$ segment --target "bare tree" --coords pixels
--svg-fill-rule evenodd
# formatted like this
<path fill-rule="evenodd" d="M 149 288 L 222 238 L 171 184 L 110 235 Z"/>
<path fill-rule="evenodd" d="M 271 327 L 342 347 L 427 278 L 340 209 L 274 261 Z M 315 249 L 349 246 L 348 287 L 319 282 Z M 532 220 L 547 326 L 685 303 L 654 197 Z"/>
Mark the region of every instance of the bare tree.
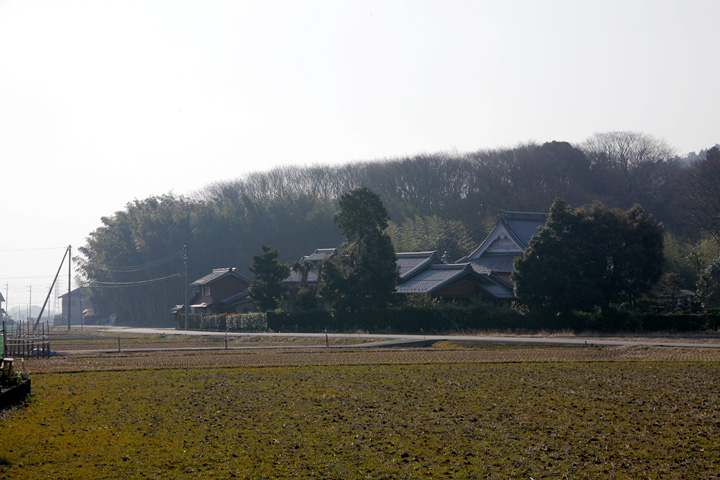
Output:
<path fill-rule="evenodd" d="M 707 151 L 706 159 L 695 163 L 687 170 L 683 184 L 683 204 L 687 213 L 687 218 L 694 227 L 710 234 L 720 245 L 720 149 L 714 147 Z"/>
<path fill-rule="evenodd" d="M 578 146 L 590 160 L 590 167 L 596 186 L 597 198 L 613 206 L 627 208 L 636 203 L 642 204 L 648 211 L 662 215 L 667 212 L 670 198 L 666 193 L 676 187 L 680 165 L 675 159 L 675 151 L 665 141 L 643 133 L 621 131 L 597 133 Z"/>
<path fill-rule="evenodd" d="M 664 141 L 643 133 L 620 131 L 614 132 L 596 133 L 579 146 L 590 160 L 591 166 L 596 167 L 602 165 L 612 169 L 627 172 L 642 165 L 657 164 L 667 161 L 675 155 L 674 150 Z"/>

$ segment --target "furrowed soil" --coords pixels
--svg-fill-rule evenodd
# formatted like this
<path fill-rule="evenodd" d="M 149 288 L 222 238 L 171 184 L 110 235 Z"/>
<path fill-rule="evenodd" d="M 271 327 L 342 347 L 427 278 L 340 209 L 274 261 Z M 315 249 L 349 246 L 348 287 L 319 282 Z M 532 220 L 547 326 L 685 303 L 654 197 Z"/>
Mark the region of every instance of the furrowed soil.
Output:
<path fill-rule="evenodd" d="M 302 348 L 271 350 L 166 352 L 67 356 L 25 360 L 25 369 L 31 372 L 34 393 L 27 405 L 4 412 L 0 418 L 0 479 L 203 478 L 266 478 L 389 479 L 399 478 L 594 479 L 598 478 L 689 479 L 720 478 L 720 352 L 710 348 L 646 347 L 461 346 L 445 343 L 422 349 L 362 349 Z"/>

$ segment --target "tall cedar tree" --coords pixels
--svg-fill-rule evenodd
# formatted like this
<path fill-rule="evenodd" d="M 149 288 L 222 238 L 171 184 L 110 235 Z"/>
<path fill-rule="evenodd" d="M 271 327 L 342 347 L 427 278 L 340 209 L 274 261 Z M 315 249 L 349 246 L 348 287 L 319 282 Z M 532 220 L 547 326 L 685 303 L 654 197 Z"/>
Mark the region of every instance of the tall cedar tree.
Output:
<path fill-rule="evenodd" d="M 388 303 L 395 289 L 398 277 L 395 254 L 390 238 L 384 231 L 388 225 L 388 215 L 378 195 L 366 188 L 359 188 L 341 196 L 339 203 L 340 210 L 335 217 L 335 223 L 348 240 L 340 247 L 338 254 L 323 261 L 323 272 L 320 289 L 321 295 L 332 302 L 336 310 L 354 312 L 382 307 Z"/>
<path fill-rule="evenodd" d="M 254 255 L 252 259 L 252 265 L 249 269 L 255 276 L 248 290 L 250 295 L 258 309 L 263 312 L 276 309 L 285 291 L 283 280 L 290 274 L 290 269 L 287 265 L 282 264 L 278 261 L 279 251 L 263 244 L 261 244 L 262 253 L 258 255 Z"/>
<path fill-rule="evenodd" d="M 626 211 L 608 208 L 598 201 L 576 209 L 567 206 L 563 200 L 558 199 L 553 204 L 546 223 L 532 239 L 524 255 L 515 259 L 515 270 L 512 275 L 518 300 L 532 309 L 554 314 L 575 311 L 591 311 L 596 308 L 607 309 L 612 305 L 634 300 L 641 294 L 648 291 L 661 276 L 663 263 L 663 225 L 659 224 L 637 204 Z"/>

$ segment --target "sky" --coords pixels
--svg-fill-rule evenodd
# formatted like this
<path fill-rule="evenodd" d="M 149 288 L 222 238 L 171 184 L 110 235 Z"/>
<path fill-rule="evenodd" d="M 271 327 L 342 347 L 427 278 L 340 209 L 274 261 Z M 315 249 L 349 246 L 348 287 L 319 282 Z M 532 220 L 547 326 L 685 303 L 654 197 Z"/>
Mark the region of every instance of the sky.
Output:
<path fill-rule="evenodd" d="M 13 309 L 31 303 L 41 306 L 68 244 L 76 251 L 101 222 L 133 200 L 168 193 L 188 195 L 213 182 L 228 180 L 281 165 L 329 165 L 443 151 L 465 152 L 556 140 L 578 143 L 598 132 L 635 131 L 661 138 L 682 155 L 720 143 L 720 62 L 717 39 L 720 0 L 443 0 L 271 0 L 267 1 L 161 0 L 0 0 L 0 291 Z M 67 275 L 64 269 L 59 287 L 67 289 Z"/>

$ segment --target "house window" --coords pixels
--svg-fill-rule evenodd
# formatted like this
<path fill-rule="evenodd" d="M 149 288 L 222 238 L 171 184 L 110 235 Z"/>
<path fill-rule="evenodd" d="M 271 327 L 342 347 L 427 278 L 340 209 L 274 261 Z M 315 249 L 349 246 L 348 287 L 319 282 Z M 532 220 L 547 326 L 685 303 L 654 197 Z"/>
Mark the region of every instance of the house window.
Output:
<path fill-rule="evenodd" d="M 202 288 L 202 295 L 210 295 L 210 286 L 208 285 L 204 285 Z"/>

